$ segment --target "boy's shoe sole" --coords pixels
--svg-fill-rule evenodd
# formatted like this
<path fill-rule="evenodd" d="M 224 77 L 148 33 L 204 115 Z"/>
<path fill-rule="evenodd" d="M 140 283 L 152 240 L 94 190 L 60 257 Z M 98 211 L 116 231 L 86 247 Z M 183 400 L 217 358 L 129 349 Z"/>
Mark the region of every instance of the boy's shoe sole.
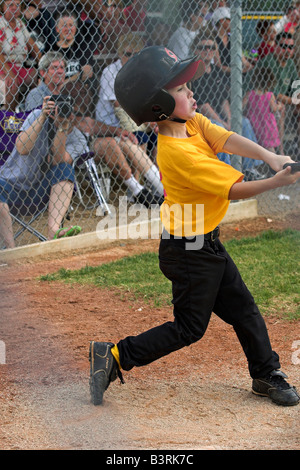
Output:
<path fill-rule="evenodd" d="M 105 342 L 96 342 L 92 341 L 90 344 L 89 356 L 90 364 L 90 382 L 89 380 L 91 398 L 94 405 L 101 405 L 103 401 L 103 396 L 110 383 L 116 379 L 118 375 L 120 375 L 117 363 L 112 354 L 111 349 L 114 345 L 113 343 Z"/>
<path fill-rule="evenodd" d="M 274 370 L 267 376 L 263 378 L 253 379 L 252 390 L 253 393 L 260 396 L 269 397 L 272 401 L 278 405 L 285 406 L 293 406 L 298 404 L 300 400 L 300 396 L 297 392 L 296 388 L 288 384 L 285 380 L 287 377 L 283 372 L 278 370 Z"/>

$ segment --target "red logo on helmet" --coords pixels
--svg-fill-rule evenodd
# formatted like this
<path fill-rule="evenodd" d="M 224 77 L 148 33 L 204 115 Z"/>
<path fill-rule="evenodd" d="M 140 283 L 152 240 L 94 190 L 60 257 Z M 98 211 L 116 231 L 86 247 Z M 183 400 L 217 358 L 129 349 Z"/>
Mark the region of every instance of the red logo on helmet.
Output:
<path fill-rule="evenodd" d="M 178 59 L 176 55 L 170 50 L 166 48 L 165 49 L 166 52 L 170 58 L 174 59 L 175 62 L 178 62 Z"/>

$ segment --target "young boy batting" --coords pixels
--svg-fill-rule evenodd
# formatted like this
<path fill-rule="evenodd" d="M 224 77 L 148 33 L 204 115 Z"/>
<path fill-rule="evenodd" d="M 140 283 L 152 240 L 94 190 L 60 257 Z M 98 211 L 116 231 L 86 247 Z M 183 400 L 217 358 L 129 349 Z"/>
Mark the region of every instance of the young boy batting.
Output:
<path fill-rule="evenodd" d="M 205 332 L 213 312 L 234 328 L 247 359 L 253 392 L 258 395 L 266 396 L 279 405 L 295 405 L 299 403 L 299 396 L 295 388 L 285 381 L 287 377 L 280 369 L 279 355 L 272 349 L 264 320 L 251 294 L 244 283 L 236 266 L 220 241 L 218 224 L 222 221 L 231 200 L 245 199 L 275 188 L 295 183 L 300 176 L 300 171 L 292 172 L 294 162 L 287 156 L 279 156 L 236 134 L 213 124 L 197 111 L 197 104 L 187 83 L 204 73 L 203 63 L 194 57 L 181 61 L 172 51 L 160 46 L 146 48 L 131 58 L 118 74 L 115 85 L 116 96 L 120 104 L 138 125 L 144 122 L 157 122 L 159 127 L 157 160 L 165 192 L 165 199 L 160 211 L 164 230 L 160 242 L 159 255 L 160 269 L 171 282 L 174 308 L 174 319 L 135 336 L 127 337 L 115 343 L 90 341 L 90 390 L 93 403 L 98 406 L 103 400 L 103 395 L 109 384 L 119 376 L 122 381 L 122 370 L 129 371 L 134 367 L 143 366 L 199 340 Z M 266 162 L 277 173 L 268 179 L 243 183 L 243 174 L 217 159 L 218 152 L 226 152 Z"/>

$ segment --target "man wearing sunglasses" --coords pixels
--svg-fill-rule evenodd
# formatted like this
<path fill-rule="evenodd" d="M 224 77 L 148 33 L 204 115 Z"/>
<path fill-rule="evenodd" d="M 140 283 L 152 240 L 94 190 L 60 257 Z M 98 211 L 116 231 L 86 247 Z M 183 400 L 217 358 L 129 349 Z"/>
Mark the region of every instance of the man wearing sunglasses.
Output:
<path fill-rule="evenodd" d="M 259 72 L 259 67 L 270 68 L 275 76 L 276 81 L 275 94 L 278 100 L 285 104 L 292 105 L 292 86 L 293 82 L 299 79 L 295 63 L 293 59 L 294 55 L 294 37 L 289 33 L 283 32 L 276 36 L 274 52 L 258 62 L 258 66 L 254 72 L 254 75 Z"/>

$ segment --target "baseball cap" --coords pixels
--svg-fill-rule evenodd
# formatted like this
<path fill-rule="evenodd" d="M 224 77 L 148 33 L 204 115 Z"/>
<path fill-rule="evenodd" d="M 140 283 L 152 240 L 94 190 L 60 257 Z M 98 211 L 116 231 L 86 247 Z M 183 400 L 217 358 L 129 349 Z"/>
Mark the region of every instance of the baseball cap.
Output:
<path fill-rule="evenodd" d="M 217 9 L 216 9 L 213 14 L 212 16 L 212 20 L 214 24 L 217 24 L 220 20 L 225 19 L 230 19 L 231 17 L 230 10 L 226 7 L 221 7 Z"/>

